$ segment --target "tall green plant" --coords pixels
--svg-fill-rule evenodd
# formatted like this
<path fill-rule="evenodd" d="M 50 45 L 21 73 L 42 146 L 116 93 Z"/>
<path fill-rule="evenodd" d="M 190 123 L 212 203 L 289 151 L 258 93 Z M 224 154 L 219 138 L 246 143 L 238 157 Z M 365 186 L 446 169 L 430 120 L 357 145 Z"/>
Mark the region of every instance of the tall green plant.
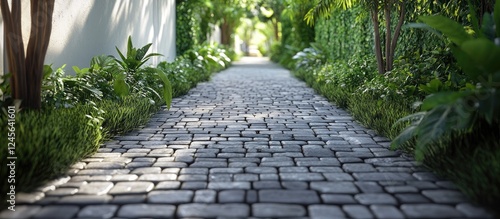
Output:
<path fill-rule="evenodd" d="M 423 102 L 421 106 L 422 111 L 400 119 L 399 122 L 409 121 L 413 122 L 392 142 L 392 147 L 399 147 L 410 139 L 414 138 L 416 142 L 416 158 L 422 160 L 430 144 L 438 142 L 454 133 L 472 132 L 478 124 L 485 123 L 491 125 L 500 124 L 500 64 L 499 60 L 500 54 L 500 0 L 496 0 L 494 15 L 487 13 L 483 16 L 482 26 L 479 26 L 478 19 L 473 9 L 471 16 L 473 23 L 474 34 L 469 34 L 462 25 L 448 18 L 441 16 L 423 16 L 419 19 L 425 23 L 412 26 L 430 29 L 443 38 L 450 41 L 450 47 L 454 56 L 471 83 L 459 91 L 440 92 L 429 95 Z"/>
<path fill-rule="evenodd" d="M 133 46 L 131 36 L 129 36 L 128 39 L 126 57 L 116 46 L 116 49 L 121 59 L 122 60 L 117 60 L 118 64 L 123 67 L 123 69 L 130 73 L 132 73 L 138 71 L 142 65 L 144 65 L 151 57 L 158 56 L 162 56 L 162 54 L 156 53 L 147 53 L 152 44 L 152 43 L 147 44 L 141 48 L 136 48 Z"/>

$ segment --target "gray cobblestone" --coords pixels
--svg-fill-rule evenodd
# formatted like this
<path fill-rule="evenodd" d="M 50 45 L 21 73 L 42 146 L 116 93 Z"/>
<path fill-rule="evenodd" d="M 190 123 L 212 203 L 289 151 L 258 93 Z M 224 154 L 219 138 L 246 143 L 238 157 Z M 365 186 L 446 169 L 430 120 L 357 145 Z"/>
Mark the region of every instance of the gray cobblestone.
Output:
<path fill-rule="evenodd" d="M 178 207 L 177 216 L 180 217 L 205 218 L 216 217 L 229 218 L 247 218 L 250 213 L 250 209 L 248 205 L 244 204 L 199 204 L 183 204 Z"/>
<path fill-rule="evenodd" d="M 402 211 L 410 218 L 454 218 L 463 217 L 462 213 L 453 207 L 448 205 L 426 204 L 403 204 L 401 207 Z"/>
<path fill-rule="evenodd" d="M 156 204 L 129 204 L 121 207 L 118 212 L 118 217 L 127 218 L 172 218 L 174 215 L 176 207 L 172 205 Z"/>
<path fill-rule="evenodd" d="M 183 190 L 176 191 L 172 190 L 168 191 L 153 191 L 149 193 L 147 199 L 149 203 L 166 203 L 170 204 L 189 203 L 192 199 L 194 194 L 193 191 Z"/>
<path fill-rule="evenodd" d="M 94 205 L 92 206 L 87 206 L 82 209 L 78 214 L 79 219 L 80 218 L 100 218 L 104 219 L 108 218 L 112 218 L 118 208 L 118 206 L 114 205 Z"/>
<path fill-rule="evenodd" d="M 283 204 L 253 204 L 252 207 L 253 216 L 260 217 L 268 217 L 272 218 L 285 217 L 298 217 L 305 216 L 306 214 L 306 210 L 303 206 L 299 205 Z"/>
<path fill-rule="evenodd" d="M 76 215 L 79 210 L 79 207 L 77 206 L 68 205 L 64 206 L 57 206 L 53 205 L 55 206 L 48 206 L 44 207 L 34 215 L 34 218 L 41 218 L 39 219 L 46 218 L 50 218 L 67 219 L 71 218 L 75 215 Z"/>
<path fill-rule="evenodd" d="M 340 218 L 345 218 L 345 215 L 341 208 L 337 206 L 327 205 L 310 205 L 308 208 L 309 212 L 309 215 L 314 219 L 321 219 Z"/>
<path fill-rule="evenodd" d="M 316 192 L 308 190 L 259 190 L 259 202 L 280 203 L 286 203 L 311 204 L 320 202 L 319 198 Z"/>

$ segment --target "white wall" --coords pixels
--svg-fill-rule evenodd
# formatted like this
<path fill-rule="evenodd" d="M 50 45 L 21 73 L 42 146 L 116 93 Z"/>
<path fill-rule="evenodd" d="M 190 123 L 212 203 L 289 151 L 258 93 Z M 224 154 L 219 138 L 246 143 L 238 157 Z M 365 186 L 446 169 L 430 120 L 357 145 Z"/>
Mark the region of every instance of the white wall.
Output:
<path fill-rule="evenodd" d="M 58 67 L 67 63 L 66 74 L 72 74 L 71 66 L 88 67 L 90 60 L 93 56 L 102 54 L 118 56 L 115 46 L 124 52 L 126 51 L 127 39 L 131 34 L 134 46 L 139 47 L 149 43 L 154 43 L 149 52 L 156 52 L 165 55 L 149 62 L 149 64 L 155 64 L 162 60 L 171 61 L 175 60 L 175 0 L 56 0 L 53 16 L 53 25 L 51 37 L 45 63 Z M 22 0 L 23 6 L 23 39 L 27 43 L 29 35 L 29 0 Z"/>

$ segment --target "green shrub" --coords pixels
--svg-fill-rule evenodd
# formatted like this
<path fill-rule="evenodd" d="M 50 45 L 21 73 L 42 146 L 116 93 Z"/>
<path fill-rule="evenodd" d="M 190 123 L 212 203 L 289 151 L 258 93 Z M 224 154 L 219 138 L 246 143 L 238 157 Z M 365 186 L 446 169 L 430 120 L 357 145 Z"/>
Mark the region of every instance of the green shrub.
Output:
<path fill-rule="evenodd" d="M 102 121 L 99 111 L 94 107 L 90 105 L 78 105 L 73 108 L 65 108 L 49 110 L 39 112 L 31 111 L 21 113 L 17 113 L 15 125 L 15 141 L 16 145 L 15 156 L 17 156 L 16 165 L 16 192 L 26 192 L 36 188 L 44 183 L 48 180 L 65 173 L 72 164 L 89 155 L 96 152 L 98 148 L 98 144 L 102 137 L 100 129 Z M 2 166 L 6 167 L 7 162 L 7 151 L 4 147 L 0 152 Z M 1 193 L 2 200 L 6 200 L 5 197 L 9 184 L 2 182 Z M 6 180 L 8 175 L 7 168 L 1 168 L 0 169 L 0 177 Z M 0 126 L 0 134 L 7 137 L 7 125 Z M 1 124 L 7 124 L 6 114 L 1 113 L 0 118 Z M 7 138 L 1 137 L 0 144 L 7 146 Z"/>

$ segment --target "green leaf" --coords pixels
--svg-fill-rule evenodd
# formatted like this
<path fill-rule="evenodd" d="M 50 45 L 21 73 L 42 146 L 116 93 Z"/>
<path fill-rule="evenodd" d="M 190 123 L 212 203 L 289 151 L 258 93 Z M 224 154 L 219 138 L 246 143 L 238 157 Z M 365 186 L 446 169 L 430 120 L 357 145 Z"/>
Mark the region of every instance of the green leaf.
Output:
<path fill-rule="evenodd" d="M 500 70 L 500 63 L 498 60 L 500 56 L 500 47 L 496 46 L 492 41 L 482 38 L 478 38 L 480 39 L 475 39 L 464 42 L 460 48 L 466 53 L 468 54 L 470 58 L 474 61 L 476 67 L 484 72 L 482 76 L 483 78 L 487 78 L 489 74 Z"/>
<path fill-rule="evenodd" d="M 494 120 L 499 120 L 500 104 L 500 93 L 496 90 L 498 89 L 491 89 L 487 91 L 487 92 L 479 94 L 477 97 L 478 101 L 478 112 L 482 115 L 480 116 L 484 117 L 489 124 L 492 124 Z"/>
<path fill-rule="evenodd" d="M 451 92 L 441 92 L 432 94 L 427 97 L 423 102 L 421 106 L 421 109 L 425 111 L 429 110 L 439 105 L 447 104 L 451 104 L 455 102 L 459 98 L 463 96 L 464 96 L 464 94 L 459 92 L 453 92 L 449 91 Z"/>
<path fill-rule="evenodd" d="M 464 27 L 455 21 L 443 16 L 439 15 L 435 15 L 433 16 L 420 16 L 419 19 L 433 28 L 441 32 L 445 36 L 449 38 L 455 44 L 459 45 L 468 40 L 472 37 L 465 31 Z"/>
<path fill-rule="evenodd" d="M 115 92 L 118 96 L 123 97 L 129 95 L 130 91 L 129 89 L 129 85 L 126 83 L 125 78 L 126 76 L 123 74 L 117 74 L 113 83 L 113 87 Z"/>
<path fill-rule="evenodd" d="M 417 126 L 412 125 L 407 127 L 391 142 L 391 149 L 396 149 L 401 147 L 402 145 L 415 136 Z"/>
<path fill-rule="evenodd" d="M 469 78 L 471 80 L 475 82 L 476 84 L 479 80 L 477 79 L 482 75 L 482 71 L 476 66 L 476 64 L 470 56 L 465 52 L 461 49 L 456 46 L 451 46 L 450 48 L 454 56 L 457 60 L 458 65 L 461 67 L 464 72 Z"/>

